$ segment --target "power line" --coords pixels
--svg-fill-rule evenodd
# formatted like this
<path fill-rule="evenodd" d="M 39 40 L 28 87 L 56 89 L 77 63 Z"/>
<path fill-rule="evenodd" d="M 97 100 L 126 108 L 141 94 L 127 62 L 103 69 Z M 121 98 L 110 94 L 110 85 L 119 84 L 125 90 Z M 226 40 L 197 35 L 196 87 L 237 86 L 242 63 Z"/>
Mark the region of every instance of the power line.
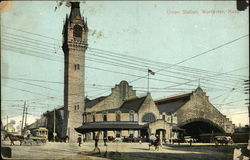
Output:
<path fill-rule="evenodd" d="M 43 56 L 42 58 L 44 58 Z M 173 82 L 172 80 L 171 82 Z"/>
<path fill-rule="evenodd" d="M 211 49 L 196 55 L 185 59 L 177 63 L 173 64 L 173 65 L 166 68 L 165 68 L 155 71 L 155 73 L 165 70 L 172 67 L 173 66 L 175 66 L 183 63 L 187 61 L 198 57 L 211 52 L 212 51 L 213 51 L 227 45 L 239 40 L 248 36 L 250 35 L 248 34 L 246 35 L 245 35 L 230 41 L 220 45 Z M 135 79 L 129 82 L 130 83 L 134 82 L 140 79 L 138 78 L 136 79 Z M 147 77 L 147 75 L 143 76 L 146 77 Z"/>
<path fill-rule="evenodd" d="M 100 49 L 91 48 L 89 47 L 91 50 L 96 50 L 101 51 L 100 50 Z M 127 55 L 125 55 L 127 56 L 122 58 L 129 59 L 126 57 L 132 57 Z M 104 52 L 114 53 L 113 52 L 107 51 L 106 51 Z M 198 69 L 190 68 L 193 70 L 198 70 Z M 112 54 L 114 55 L 111 56 L 116 56 L 117 57 L 117 55 Z M 206 71 L 205 69 L 206 74 L 208 71 Z M 189 68 L 191 67 L 187 67 L 185 68 Z M 96 51 L 94 52 L 98 53 Z M 146 63 L 148 61 L 147 59 Z M 103 51 L 105 50 L 101 50 L 102 51 Z M 210 72 L 212 71 L 209 71 L 209 73 Z M 138 58 L 137 56 L 136 58 Z M 61 47 L 61 46 L 60 45 L 60 47 Z M 102 53 L 103 55 L 103 52 Z M 107 54 L 108 53 L 106 53 L 106 54 Z M 110 54 L 109 53 L 109 55 L 110 55 Z M 119 57 L 119 54 L 118 56 Z M 141 59 L 141 58 L 140 57 L 140 59 Z M 145 62 L 144 61 L 144 63 L 145 63 Z M 158 63 L 159 63 L 159 62 L 158 61 Z M 201 69 L 199 69 L 199 70 L 200 70 Z"/>

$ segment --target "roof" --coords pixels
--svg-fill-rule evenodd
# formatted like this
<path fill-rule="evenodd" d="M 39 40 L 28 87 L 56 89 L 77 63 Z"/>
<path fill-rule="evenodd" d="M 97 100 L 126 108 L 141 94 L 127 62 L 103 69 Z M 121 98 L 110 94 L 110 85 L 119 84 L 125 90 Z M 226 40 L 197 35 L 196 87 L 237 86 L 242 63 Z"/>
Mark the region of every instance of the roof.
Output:
<path fill-rule="evenodd" d="M 98 103 L 106 98 L 108 96 L 101 96 L 103 97 L 99 97 L 97 98 L 92 100 L 86 99 L 85 106 L 86 108 L 90 108 L 94 106 Z"/>
<path fill-rule="evenodd" d="M 143 125 L 139 125 L 138 122 L 134 121 L 133 122 L 129 121 L 109 121 L 105 122 L 92 122 L 84 123 L 81 127 L 75 128 L 76 131 L 80 133 L 84 133 L 96 131 L 111 130 L 121 130 L 138 129 L 142 129 L 143 127 Z"/>
<path fill-rule="evenodd" d="M 165 112 L 166 114 L 170 114 L 175 112 L 187 102 L 190 100 L 190 97 L 192 93 L 190 92 L 188 93 L 187 93 L 175 96 L 169 97 L 155 101 L 155 103 L 157 106 L 160 112 L 161 113 Z"/>
<path fill-rule="evenodd" d="M 173 125 L 175 126 L 172 126 L 172 130 L 175 131 L 184 131 L 186 129 L 182 129 L 177 126 Z"/>
<path fill-rule="evenodd" d="M 117 111 L 121 111 L 123 113 L 127 113 L 131 111 L 132 110 L 136 112 L 137 112 L 145 100 L 147 96 L 143 96 L 145 97 L 136 98 L 138 97 L 125 101 L 120 107 L 117 108 L 104 110 L 98 111 L 96 113 L 108 112 L 109 113 L 115 113 Z"/>
<path fill-rule="evenodd" d="M 136 112 L 138 111 L 145 100 L 147 96 L 143 96 L 145 97 L 137 98 L 125 101 L 121 107 L 120 108 L 121 111 L 124 112 L 128 112 L 132 110 Z"/>
<path fill-rule="evenodd" d="M 71 5 L 70 20 L 73 21 L 71 20 L 75 19 L 75 17 L 79 16 L 81 18 L 80 10 L 80 6 L 79 2 L 71 2 L 70 1 Z"/>
<path fill-rule="evenodd" d="M 156 100 L 155 99 L 155 103 L 160 103 L 168 101 L 174 101 L 178 99 L 184 99 L 188 97 L 191 97 L 189 96 L 193 93 L 191 92 L 186 92 L 188 93 L 184 93 L 172 96 L 164 98 L 163 98 Z"/>

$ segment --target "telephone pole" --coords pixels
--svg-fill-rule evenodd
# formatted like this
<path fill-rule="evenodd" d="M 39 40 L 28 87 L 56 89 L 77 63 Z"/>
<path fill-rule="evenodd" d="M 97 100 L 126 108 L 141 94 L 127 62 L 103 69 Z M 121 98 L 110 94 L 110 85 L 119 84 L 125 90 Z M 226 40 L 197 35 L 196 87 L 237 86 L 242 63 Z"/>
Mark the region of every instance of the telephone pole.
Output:
<path fill-rule="evenodd" d="M 249 80 L 244 80 L 244 90 L 245 92 L 243 93 L 248 94 L 249 97 Z M 245 100 L 247 100 L 246 106 L 247 104 L 249 117 L 249 122 L 248 129 L 250 130 L 250 111 L 249 98 Z M 248 145 L 247 149 L 248 148 L 249 151 L 250 149 L 250 131 L 249 132 L 249 136 Z"/>
<path fill-rule="evenodd" d="M 27 125 L 27 113 L 28 115 L 27 111 L 28 105 L 25 110 L 26 110 L 25 113 L 25 118 L 24 129 Z"/>
<path fill-rule="evenodd" d="M 7 117 L 7 126 L 6 124 L 7 128 L 7 133 L 8 131 L 8 114 Z"/>
<path fill-rule="evenodd" d="M 56 137 L 55 128 L 56 119 L 55 115 L 56 117 L 55 111 L 56 113 L 56 109 L 54 107 L 54 114 L 53 118 L 54 116 L 54 121 L 53 134 L 53 139 L 55 143 L 55 135 Z"/>
<path fill-rule="evenodd" d="M 24 117 L 26 104 L 26 101 L 24 101 L 24 106 L 23 111 L 22 120 L 21 131 L 21 135 L 23 135 L 23 129 Z"/>

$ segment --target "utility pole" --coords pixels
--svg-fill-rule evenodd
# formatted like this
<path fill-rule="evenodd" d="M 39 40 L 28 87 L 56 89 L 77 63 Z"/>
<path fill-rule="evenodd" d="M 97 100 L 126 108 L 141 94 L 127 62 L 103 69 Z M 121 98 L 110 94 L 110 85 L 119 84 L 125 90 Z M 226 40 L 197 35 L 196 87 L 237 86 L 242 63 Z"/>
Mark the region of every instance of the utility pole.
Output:
<path fill-rule="evenodd" d="M 27 125 L 27 113 L 28 115 L 27 111 L 28 105 L 26 108 L 25 114 L 25 118 L 24 129 Z"/>
<path fill-rule="evenodd" d="M 6 124 L 7 128 L 7 133 L 8 131 L 8 114 L 7 117 L 7 126 Z"/>
<path fill-rule="evenodd" d="M 23 111 L 22 120 L 21 131 L 21 135 L 23 135 L 23 129 L 24 117 L 26 104 L 26 101 L 24 101 L 24 106 Z"/>
<path fill-rule="evenodd" d="M 250 149 L 250 111 L 249 98 L 245 100 L 247 100 L 246 106 L 247 104 L 249 116 L 249 123 L 248 127 L 249 131 L 249 135 L 248 146 L 247 147 L 249 151 Z M 244 80 L 244 89 L 245 87 L 244 91 L 246 91 L 243 93 L 248 94 L 249 97 L 249 80 Z"/>
<path fill-rule="evenodd" d="M 172 136 L 173 132 L 172 134 L 173 124 L 173 113 L 171 113 L 171 120 L 170 118 L 171 122 L 170 133 L 170 140 L 172 144 L 173 142 L 172 143 L 173 138 L 173 134 Z"/>
<path fill-rule="evenodd" d="M 53 139 L 55 143 L 55 135 L 56 137 L 55 128 L 56 119 L 55 115 L 56 117 L 55 111 L 56 113 L 56 109 L 54 107 L 54 121 L 53 134 Z"/>
<path fill-rule="evenodd" d="M 147 82 L 147 92 L 149 95 L 149 69 L 148 69 Z"/>
<path fill-rule="evenodd" d="M 20 129 L 19 127 L 20 131 L 19 129 L 20 132 L 20 135 L 22 135 L 21 129 L 21 125 L 22 121 L 20 119 L 19 123 Z"/>

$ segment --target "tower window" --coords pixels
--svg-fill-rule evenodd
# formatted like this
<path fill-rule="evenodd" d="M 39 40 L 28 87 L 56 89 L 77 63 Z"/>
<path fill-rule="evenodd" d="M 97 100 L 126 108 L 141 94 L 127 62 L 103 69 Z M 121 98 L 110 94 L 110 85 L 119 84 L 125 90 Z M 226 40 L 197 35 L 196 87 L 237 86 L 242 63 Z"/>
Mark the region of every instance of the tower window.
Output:
<path fill-rule="evenodd" d="M 80 64 L 75 64 L 74 66 L 75 70 L 79 70 L 80 68 Z"/>
<path fill-rule="evenodd" d="M 79 110 L 79 105 L 76 105 L 74 106 L 75 110 Z"/>
<path fill-rule="evenodd" d="M 75 25 L 73 28 L 73 36 L 76 37 L 81 38 L 82 36 L 82 31 L 83 31 L 81 26 L 79 25 Z"/>

